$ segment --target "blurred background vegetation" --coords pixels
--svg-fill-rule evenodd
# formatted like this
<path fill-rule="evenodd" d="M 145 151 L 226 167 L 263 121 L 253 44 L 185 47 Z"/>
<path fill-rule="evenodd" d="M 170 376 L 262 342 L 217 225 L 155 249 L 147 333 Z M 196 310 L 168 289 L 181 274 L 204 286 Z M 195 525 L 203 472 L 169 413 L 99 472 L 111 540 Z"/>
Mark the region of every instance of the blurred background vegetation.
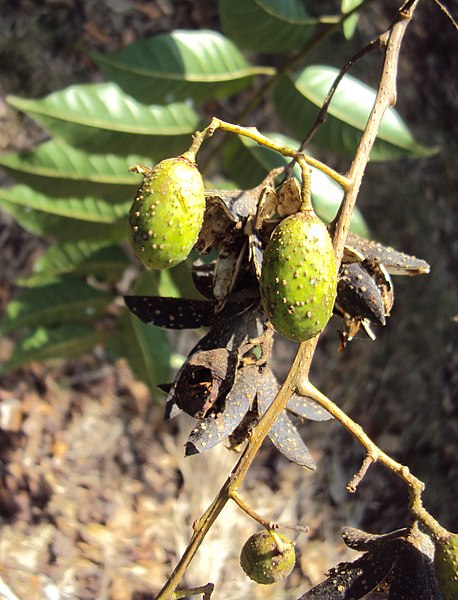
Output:
<path fill-rule="evenodd" d="M 8 557 L 3 578 L 19 597 L 29 597 L 32 575 L 40 574 L 40 585 L 70 590 L 79 598 L 146 598 L 161 585 L 190 533 L 189 525 L 215 493 L 207 479 L 214 468 L 215 480 L 228 472 L 235 458 L 223 449 L 184 461 L 181 448 L 190 421 L 162 423 L 162 406 L 152 400 L 148 388 L 134 377 L 125 362 L 114 360 L 99 348 L 77 359 L 27 365 L 2 377 L 0 382 L 2 485 L 0 492 L 0 516 L 5 523 L 0 558 Z M 313 364 L 313 382 L 348 412 L 384 450 L 403 463 L 426 483 L 425 505 L 449 530 L 458 530 L 458 410 L 457 283 L 458 261 L 457 228 L 458 138 L 458 48 L 456 32 L 434 3 L 423 1 L 407 31 L 401 55 L 397 107 L 419 143 L 441 149 L 434 157 L 369 164 L 358 203 L 374 239 L 429 261 L 430 276 L 394 279 L 396 304 L 386 327 L 377 329 L 375 343 L 361 335 L 342 353 L 338 352 L 337 322 L 328 326 Z M 7 94 L 36 99 L 72 84 L 103 81 L 100 71 L 83 49 L 109 54 L 138 39 L 177 29 L 221 29 L 217 2 L 105 0 L 46 1 L 6 0 L 0 38 L 0 153 L 30 149 L 47 138 L 41 127 L 5 103 Z M 350 497 L 344 487 L 360 465 L 361 451 L 338 424 L 314 423 L 304 427 L 304 438 L 320 464 L 316 473 L 306 475 L 265 446 L 247 482 L 247 495 L 257 509 L 276 519 L 311 525 L 308 540 L 299 539 L 300 560 L 285 592 L 278 587 L 278 598 L 288 597 L 319 581 L 324 570 L 344 555 L 338 531 L 344 523 L 380 533 L 406 524 L 406 493 L 402 484 L 375 466 L 354 496 Z M 248 531 L 245 519 L 229 511 L 226 523 L 240 535 L 241 544 L 223 548 L 224 530 L 216 531 L 191 574 L 190 583 L 220 580 L 220 598 L 257 597 L 257 591 L 238 572 L 237 553 Z M 19 291 L 18 278 L 29 276 L 35 260 L 45 251 L 48 242 L 23 230 L 8 213 L 0 211 L 0 315 Z M 388 0 L 364 6 L 355 36 L 347 43 L 338 33 L 307 55 L 307 63 L 322 63 L 340 68 L 355 51 L 387 27 L 398 3 Z M 208 101 L 204 110 L 230 120 L 242 111 L 253 92 L 249 89 L 227 99 Z M 242 122 L 265 131 L 283 129 L 269 97 Z M 369 56 L 355 67 L 354 74 L 376 87 L 380 56 Z M 285 341 L 278 340 L 275 366 L 279 378 L 286 373 L 295 349 Z M 174 355 L 184 355 L 195 339 L 191 333 L 168 336 Z M 0 361 L 7 361 L 18 339 L 11 333 L 0 340 Z M 252 64 L 282 66 L 285 57 L 247 54 Z M 350 162 L 322 153 L 319 157 L 344 172 Z M 320 3 L 320 13 L 331 12 L 338 2 Z M 6 189 L 12 181 L 3 170 L 0 181 Z M 28 543 L 33 549 L 26 561 L 23 550 Z"/>

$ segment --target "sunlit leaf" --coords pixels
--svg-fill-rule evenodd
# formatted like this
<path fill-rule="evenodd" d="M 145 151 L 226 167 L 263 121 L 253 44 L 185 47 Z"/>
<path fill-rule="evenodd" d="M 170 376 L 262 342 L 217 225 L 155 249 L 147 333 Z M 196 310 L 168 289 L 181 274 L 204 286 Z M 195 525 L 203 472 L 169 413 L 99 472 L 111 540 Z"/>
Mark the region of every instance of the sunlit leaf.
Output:
<path fill-rule="evenodd" d="M 347 40 L 352 38 L 356 30 L 358 24 L 359 16 L 357 11 L 350 16 L 343 22 L 342 27 L 344 35 Z M 363 3 L 363 0 L 341 0 L 341 10 L 343 14 L 346 14 L 358 7 Z"/>
<path fill-rule="evenodd" d="M 289 165 L 290 159 L 243 136 L 234 139 L 225 147 L 225 165 L 230 175 L 241 188 L 251 188 L 258 184 L 272 168 Z M 336 215 L 343 197 L 343 192 L 339 185 L 326 175 L 317 169 L 311 168 L 312 201 L 318 215 L 326 222 L 330 222 Z M 360 212 L 356 209 L 353 214 L 351 230 L 362 236 L 368 236 L 368 229 Z M 264 135 L 280 144 L 286 145 L 294 149 L 301 145 L 298 141 L 278 133 L 269 132 Z M 300 179 L 300 170 L 296 164 L 293 175 Z"/>
<path fill-rule="evenodd" d="M 114 83 L 104 83 L 75 85 L 53 93 L 39 100 L 26 99 L 13 96 L 7 98 L 8 103 L 32 117 L 54 136 L 65 139 L 68 143 L 93 153 L 106 152 L 126 155 L 130 153 L 144 154 L 157 159 L 173 155 L 186 150 L 190 143 L 192 134 L 198 127 L 199 117 L 188 104 L 170 102 L 163 106 L 141 104 L 125 93 Z"/>
<path fill-rule="evenodd" d="M 0 333 L 4 334 L 28 326 L 63 323 L 61 322 L 90 320 L 99 314 L 103 313 L 107 306 L 112 300 L 111 294 L 92 288 L 82 281 L 75 278 L 65 278 L 58 282 L 33 288 L 26 289 L 15 298 L 8 303 L 4 320 L 0 323 Z"/>
<path fill-rule="evenodd" d="M 15 179 L 32 187 L 39 192 L 56 196 L 82 196 L 89 195 L 114 200 L 125 200 L 134 196 L 136 187 L 142 180 L 141 175 L 129 172 L 129 168 L 137 163 L 150 164 L 150 159 L 137 155 L 131 155 L 124 157 L 112 154 L 91 154 L 75 148 L 58 139 L 54 139 L 43 143 L 33 150 L 0 155 L 0 163 Z"/>
<path fill-rule="evenodd" d="M 346 75 L 340 83 L 332 99 L 325 122 L 313 139 L 313 145 L 348 157 L 353 157 L 375 100 L 376 91 L 350 75 Z M 299 72 L 285 76 L 275 89 L 274 99 L 277 110 L 284 123 L 299 137 L 305 137 L 313 125 L 319 110 L 339 71 L 332 67 L 320 65 L 312 65 Z M 416 143 L 407 126 L 395 109 L 389 108 L 382 121 L 378 136 L 371 154 L 372 160 L 392 160 L 411 156 L 429 156 L 437 151 L 432 148 L 427 148 Z"/>
<path fill-rule="evenodd" d="M 80 324 L 66 324 L 56 328 L 39 327 L 31 334 L 20 341 L 17 345 L 11 357 L 2 368 L 2 372 L 8 372 L 25 364 L 34 361 L 43 361 L 55 358 L 61 359 L 77 357 L 91 351 L 104 337 L 104 333 L 91 326 Z"/>
<path fill-rule="evenodd" d="M 164 34 L 134 42 L 112 56 L 90 53 L 109 78 L 117 82 L 125 92 L 143 102 L 173 102 L 192 99 L 197 102 L 232 95 L 249 85 L 254 75 L 261 74 L 272 74 L 276 71 L 270 67 L 256 67 L 250 66 L 235 45 L 229 40 L 217 32 L 209 30 L 190 31 L 186 30 L 176 30 L 171 33 Z"/>
<path fill-rule="evenodd" d="M 290 51 L 302 47 L 313 32 L 319 22 L 317 18 L 309 15 L 302 0 L 219 0 L 219 11 L 223 32 L 241 47 L 258 52 L 273 54 Z"/>

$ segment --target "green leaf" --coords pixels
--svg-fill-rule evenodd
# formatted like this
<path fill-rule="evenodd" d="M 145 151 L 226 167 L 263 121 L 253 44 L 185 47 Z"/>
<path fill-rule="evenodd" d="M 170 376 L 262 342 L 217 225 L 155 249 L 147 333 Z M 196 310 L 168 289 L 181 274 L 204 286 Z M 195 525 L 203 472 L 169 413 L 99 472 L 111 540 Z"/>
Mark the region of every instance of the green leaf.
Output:
<path fill-rule="evenodd" d="M 345 75 L 332 99 L 325 122 L 313 139 L 314 146 L 349 157 L 353 157 L 375 100 L 376 91 L 351 76 Z M 315 65 L 306 68 L 300 72 L 287 76 L 281 80 L 274 93 L 275 104 L 279 115 L 285 124 L 300 137 L 305 137 L 311 128 L 323 102 L 339 71 L 332 67 Z M 427 148 L 416 143 L 405 123 L 394 109 L 389 108 L 382 121 L 378 136 L 371 154 L 371 160 L 393 160 L 406 157 L 419 156 L 429 156 L 437 151 L 432 148 Z"/>
<path fill-rule="evenodd" d="M 159 35 L 132 43 L 118 53 L 108 56 L 94 53 L 90 54 L 109 78 L 119 84 L 125 92 L 142 102 L 150 103 L 155 102 L 164 103 L 192 99 L 197 102 L 233 95 L 249 85 L 253 76 L 259 74 L 273 75 L 275 70 L 270 67 L 256 67 L 250 66 L 235 45 L 229 40 L 217 32 L 209 30 L 192 31 L 176 30 L 171 33 Z"/>
<path fill-rule="evenodd" d="M 348 40 L 352 38 L 356 30 L 359 18 L 358 12 L 355 12 L 345 20 L 342 25 L 343 32 L 346 39 Z M 341 0 L 341 10 L 342 14 L 346 14 L 350 12 L 360 6 L 363 2 L 363 0 Z"/>
<path fill-rule="evenodd" d="M 319 23 L 318 19 L 309 15 L 302 0 L 219 0 L 219 9 L 222 28 L 224 33 L 234 41 L 240 47 L 258 52 L 273 54 L 291 51 L 302 47 L 311 35 Z"/>
<path fill-rule="evenodd" d="M 113 299 L 111 294 L 93 288 L 80 280 L 66 277 L 57 283 L 26 289 L 20 295 L 9 302 L 6 311 L 6 315 L 0 326 L 0 331 L 2 335 L 21 328 L 37 325 L 54 324 L 71 321 L 87 321 L 103 313 L 108 305 Z"/>
<path fill-rule="evenodd" d="M 0 202 L 4 200 L 7 202 L 54 215 L 75 219 L 81 222 L 88 222 L 106 224 L 111 224 L 123 218 L 126 219 L 132 201 L 117 203 L 109 202 L 105 200 L 92 197 L 76 198 L 77 197 L 63 198 L 53 198 L 35 191 L 27 186 L 21 184 L 8 189 L 0 189 Z"/>
<path fill-rule="evenodd" d="M 170 377 L 171 353 L 170 344 L 165 330 L 152 325 L 146 325 L 126 308 L 118 321 L 116 333 L 110 337 L 107 343 L 107 349 L 114 358 L 125 357 L 128 361 L 133 371 L 137 377 L 146 383 L 155 397 L 159 398 L 158 384 L 168 382 Z M 162 271 L 144 271 L 136 281 L 130 293 L 146 295 L 158 295 Z"/>
<path fill-rule="evenodd" d="M 241 188 L 247 189 L 258 185 L 271 169 L 289 164 L 290 159 L 243 136 L 239 136 L 226 145 L 225 152 L 225 165 L 230 175 Z M 343 197 L 343 192 L 339 185 L 326 175 L 317 169 L 311 167 L 312 202 L 317 213 L 325 222 L 330 222 L 336 215 Z M 353 232 L 363 236 L 367 235 L 368 229 L 360 212 L 356 209 L 353 214 L 351 228 Z M 278 133 L 265 133 L 267 137 L 281 144 L 286 145 L 294 149 L 301 145 L 298 141 Z M 297 164 L 294 169 L 294 175 L 300 180 L 301 174 Z"/>
<path fill-rule="evenodd" d="M 74 243 L 64 243 L 51 246 L 46 253 L 36 260 L 33 265 L 33 274 L 29 277 L 16 280 L 19 285 L 31 287 L 48 283 L 64 275 L 85 276 L 92 276 L 108 282 L 115 282 L 119 280 L 129 263 L 127 256 L 118 246 L 105 241 L 98 241 L 92 242 L 83 241 Z"/>
<path fill-rule="evenodd" d="M 129 168 L 137 163 L 149 164 L 150 159 L 137 155 L 131 155 L 123 157 L 112 154 L 90 154 L 68 145 L 62 140 L 54 139 L 43 143 L 33 150 L 7 154 L 0 156 L 0 164 L 15 178 L 42 193 L 54 196 L 82 196 L 89 195 L 118 201 L 132 197 L 135 191 L 135 186 L 140 184 L 142 179 L 141 175 L 129 172 Z"/>
<path fill-rule="evenodd" d="M 191 140 L 190 136 L 199 126 L 199 117 L 187 103 L 169 103 L 165 106 L 141 104 L 125 93 L 114 83 L 107 83 L 74 85 L 37 100 L 26 99 L 13 96 L 6 97 L 9 104 L 31 116 L 55 137 L 61 137 L 70 144 L 93 153 L 113 153 L 125 155 L 132 153 L 145 154 L 156 159 L 182 152 L 187 149 Z"/>
<path fill-rule="evenodd" d="M 89 352 L 99 343 L 103 340 L 103 333 L 90 326 L 79 324 L 66 324 L 60 327 L 52 328 L 40 327 L 19 342 L 10 358 L 2 368 L 2 372 L 9 372 L 27 363 L 34 361 L 44 361 L 55 358 L 59 359 L 77 357 Z"/>
<path fill-rule="evenodd" d="M 150 325 L 146 325 L 126 309 L 118 321 L 116 333 L 107 340 L 108 350 L 113 357 L 126 357 L 133 371 L 137 377 L 146 383 L 155 397 L 159 395 L 157 384 L 168 382 L 170 375 L 171 350 L 167 335 L 163 329 Z"/>
<path fill-rule="evenodd" d="M 101 240 L 119 241 L 126 238 L 126 220 L 125 216 L 121 219 L 115 222 L 106 224 L 102 223 L 84 222 L 84 224 L 79 220 L 55 215 L 7 201 L 0 193 L 0 206 L 3 211 L 10 215 L 26 230 L 36 235 L 49 238 L 53 238 L 67 242 L 83 240 Z"/>

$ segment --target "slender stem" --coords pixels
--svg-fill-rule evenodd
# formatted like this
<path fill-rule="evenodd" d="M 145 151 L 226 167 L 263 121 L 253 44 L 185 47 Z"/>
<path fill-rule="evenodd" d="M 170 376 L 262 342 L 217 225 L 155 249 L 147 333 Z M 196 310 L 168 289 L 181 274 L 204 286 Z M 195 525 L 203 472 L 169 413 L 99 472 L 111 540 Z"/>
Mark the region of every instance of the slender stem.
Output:
<path fill-rule="evenodd" d="M 235 490 L 230 490 L 230 498 L 248 515 L 254 520 L 258 522 L 262 526 L 269 530 L 277 529 L 279 526 L 279 524 L 273 521 L 268 520 L 258 513 L 247 504 Z"/>
<path fill-rule="evenodd" d="M 410 500 L 409 509 L 412 515 L 427 527 L 435 537 L 442 537 L 448 533 L 426 510 L 422 505 L 421 496 L 425 486 L 420 480 L 410 473 L 409 468 L 396 461 L 384 452 L 372 441 L 359 424 L 354 421 L 341 409 L 321 392 L 311 384 L 307 377 L 299 377 L 296 391 L 301 395 L 311 398 L 317 402 L 347 429 L 366 450 L 366 457 L 362 468 L 356 477 L 360 481 L 371 464 L 378 462 L 390 470 L 405 482 L 409 486 Z"/>
<path fill-rule="evenodd" d="M 408 483 L 411 494 L 410 511 L 438 537 L 448 533 L 423 507 L 421 501 L 422 483 L 409 472 L 408 468 L 396 462 L 378 448 L 357 424 L 312 385 L 309 381 L 309 372 L 319 335 L 301 344 L 288 374 L 276 397 L 255 428 L 253 434 L 233 471 L 208 509 L 194 525 L 194 533 L 186 550 L 170 578 L 158 595 L 158 600 L 169 600 L 188 565 L 211 526 L 230 498 L 236 494 L 245 476 L 270 428 L 286 405 L 294 391 L 311 395 L 352 433 L 367 450 L 371 460 L 377 460 Z M 419 0 L 407 1 L 401 9 L 397 20 L 389 30 L 384 63 L 376 100 L 356 153 L 348 178 L 343 178 L 345 196 L 335 222 L 333 240 L 338 264 L 340 264 L 353 210 L 362 179 L 383 115 L 389 106 L 394 104 L 396 99 L 396 74 L 401 42 L 408 23 Z M 301 159 L 307 164 L 312 164 L 308 157 L 290 148 L 276 144 L 263 136 L 255 128 L 245 128 L 213 119 L 209 127 L 195 137 L 192 147 L 194 155 L 199 150 L 201 143 L 218 129 L 244 135 L 285 155 Z"/>
<path fill-rule="evenodd" d="M 405 7 L 401 8 L 398 19 L 389 30 L 386 45 L 385 57 L 375 102 L 368 119 L 367 124 L 362 136 L 353 162 L 348 174 L 351 184 L 347 190 L 340 208 L 332 225 L 333 234 L 333 242 L 337 260 L 340 264 L 351 221 L 352 215 L 363 177 L 383 117 L 389 106 L 394 106 L 396 102 L 396 83 L 399 53 L 403 37 L 408 24 L 419 0 L 415 1 L 409 4 L 407 13 Z M 381 40 L 385 39 L 386 35 L 382 33 Z"/>
<path fill-rule="evenodd" d="M 168 580 L 158 595 L 156 600 L 169 600 L 186 570 L 190 562 L 210 528 L 226 504 L 232 494 L 236 493 L 268 432 L 280 413 L 285 407 L 297 385 L 297 378 L 301 372 L 307 374 L 318 337 L 303 343 L 299 349 L 290 372 L 271 405 L 264 414 L 255 428 L 252 436 L 231 474 L 205 513 L 194 525 L 194 533 L 182 557 Z"/>
<path fill-rule="evenodd" d="M 205 600 L 210 599 L 212 593 L 214 589 L 214 583 L 208 583 L 208 584 L 194 588 L 188 589 L 182 589 L 175 592 L 173 596 L 175 600 L 179 600 L 190 596 L 199 594 L 203 594 L 203 599 Z"/>
<path fill-rule="evenodd" d="M 279 144 L 268 138 L 262 134 L 254 127 L 244 127 L 223 121 L 214 117 L 209 125 L 202 132 L 198 132 L 194 135 L 193 142 L 190 148 L 183 156 L 195 156 L 204 141 L 214 134 L 217 129 L 228 132 L 244 136 L 285 156 L 295 158 L 301 166 L 303 177 L 309 171 L 301 162 L 318 169 L 333 179 L 345 190 L 349 189 L 350 181 L 346 176 L 339 173 L 324 163 L 312 157 L 302 153 L 285 145 Z"/>

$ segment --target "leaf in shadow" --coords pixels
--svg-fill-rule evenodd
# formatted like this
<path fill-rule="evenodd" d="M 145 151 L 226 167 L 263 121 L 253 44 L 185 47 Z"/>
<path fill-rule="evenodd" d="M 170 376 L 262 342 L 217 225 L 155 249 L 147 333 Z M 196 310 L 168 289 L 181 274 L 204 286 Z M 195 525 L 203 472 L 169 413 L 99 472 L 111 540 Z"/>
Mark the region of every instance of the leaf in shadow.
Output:
<path fill-rule="evenodd" d="M 315 401 L 313 399 L 293 394 L 287 405 L 287 410 L 302 418 L 317 421 L 324 421 L 332 419 L 332 415 L 323 408 Z"/>
<path fill-rule="evenodd" d="M 250 408 L 254 399 L 257 388 L 256 384 L 259 371 L 256 366 L 252 365 L 240 368 L 237 372 L 235 382 L 232 388 L 225 398 L 223 410 L 214 413 L 197 423 L 190 435 L 186 447 L 186 456 L 202 452 L 214 447 L 237 428 Z"/>
<path fill-rule="evenodd" d="M 304 443 L 296 428 L 285 411 L 282 411 L 270 430 L 268 436 L 277 449 L 289 460 L 303 467 L 314 470 L 316 466 L 315 462 L 308 449 Z M 266 366 L 262 371 L 262 377 L 258 383 L 257 398 L 258 410 L 260 417 L 264 414 L 274 399 L 280 387 L 272 371 Z"/>
<path fill-rule="evenodd" d="M 298 600 L 356 600 L 362 598 L 371 591 L 388 576 L 395 563 L 399 549 L 394 546 L 389 553 L 388 548 L 365 554 L 353 562 L 344 562 L 329 570 L 327 579 L 301 596 Z"/>
<path fill-rule="evenodd" d="M 191 356 L 186 363 L 174 387 L 174 399 L 176 406 L 195 418 L 202 419 L 218 400 L 231 388 L 234 381 L 238 358 L 236 352 L 231 352 L 224 348 L 199 351 Z"/>
<path fill-rule="evenodd" d="M 215 321 L 214 307 L 215 303 L 207 300 L 200 300 L 176 298 L 167 298 L 156 296 L 124 296 L 124 300 L 127 306 L 139 319 L 145 323 L 171 329 L 189 329 L 202 327 L 211 325 Z"/>

